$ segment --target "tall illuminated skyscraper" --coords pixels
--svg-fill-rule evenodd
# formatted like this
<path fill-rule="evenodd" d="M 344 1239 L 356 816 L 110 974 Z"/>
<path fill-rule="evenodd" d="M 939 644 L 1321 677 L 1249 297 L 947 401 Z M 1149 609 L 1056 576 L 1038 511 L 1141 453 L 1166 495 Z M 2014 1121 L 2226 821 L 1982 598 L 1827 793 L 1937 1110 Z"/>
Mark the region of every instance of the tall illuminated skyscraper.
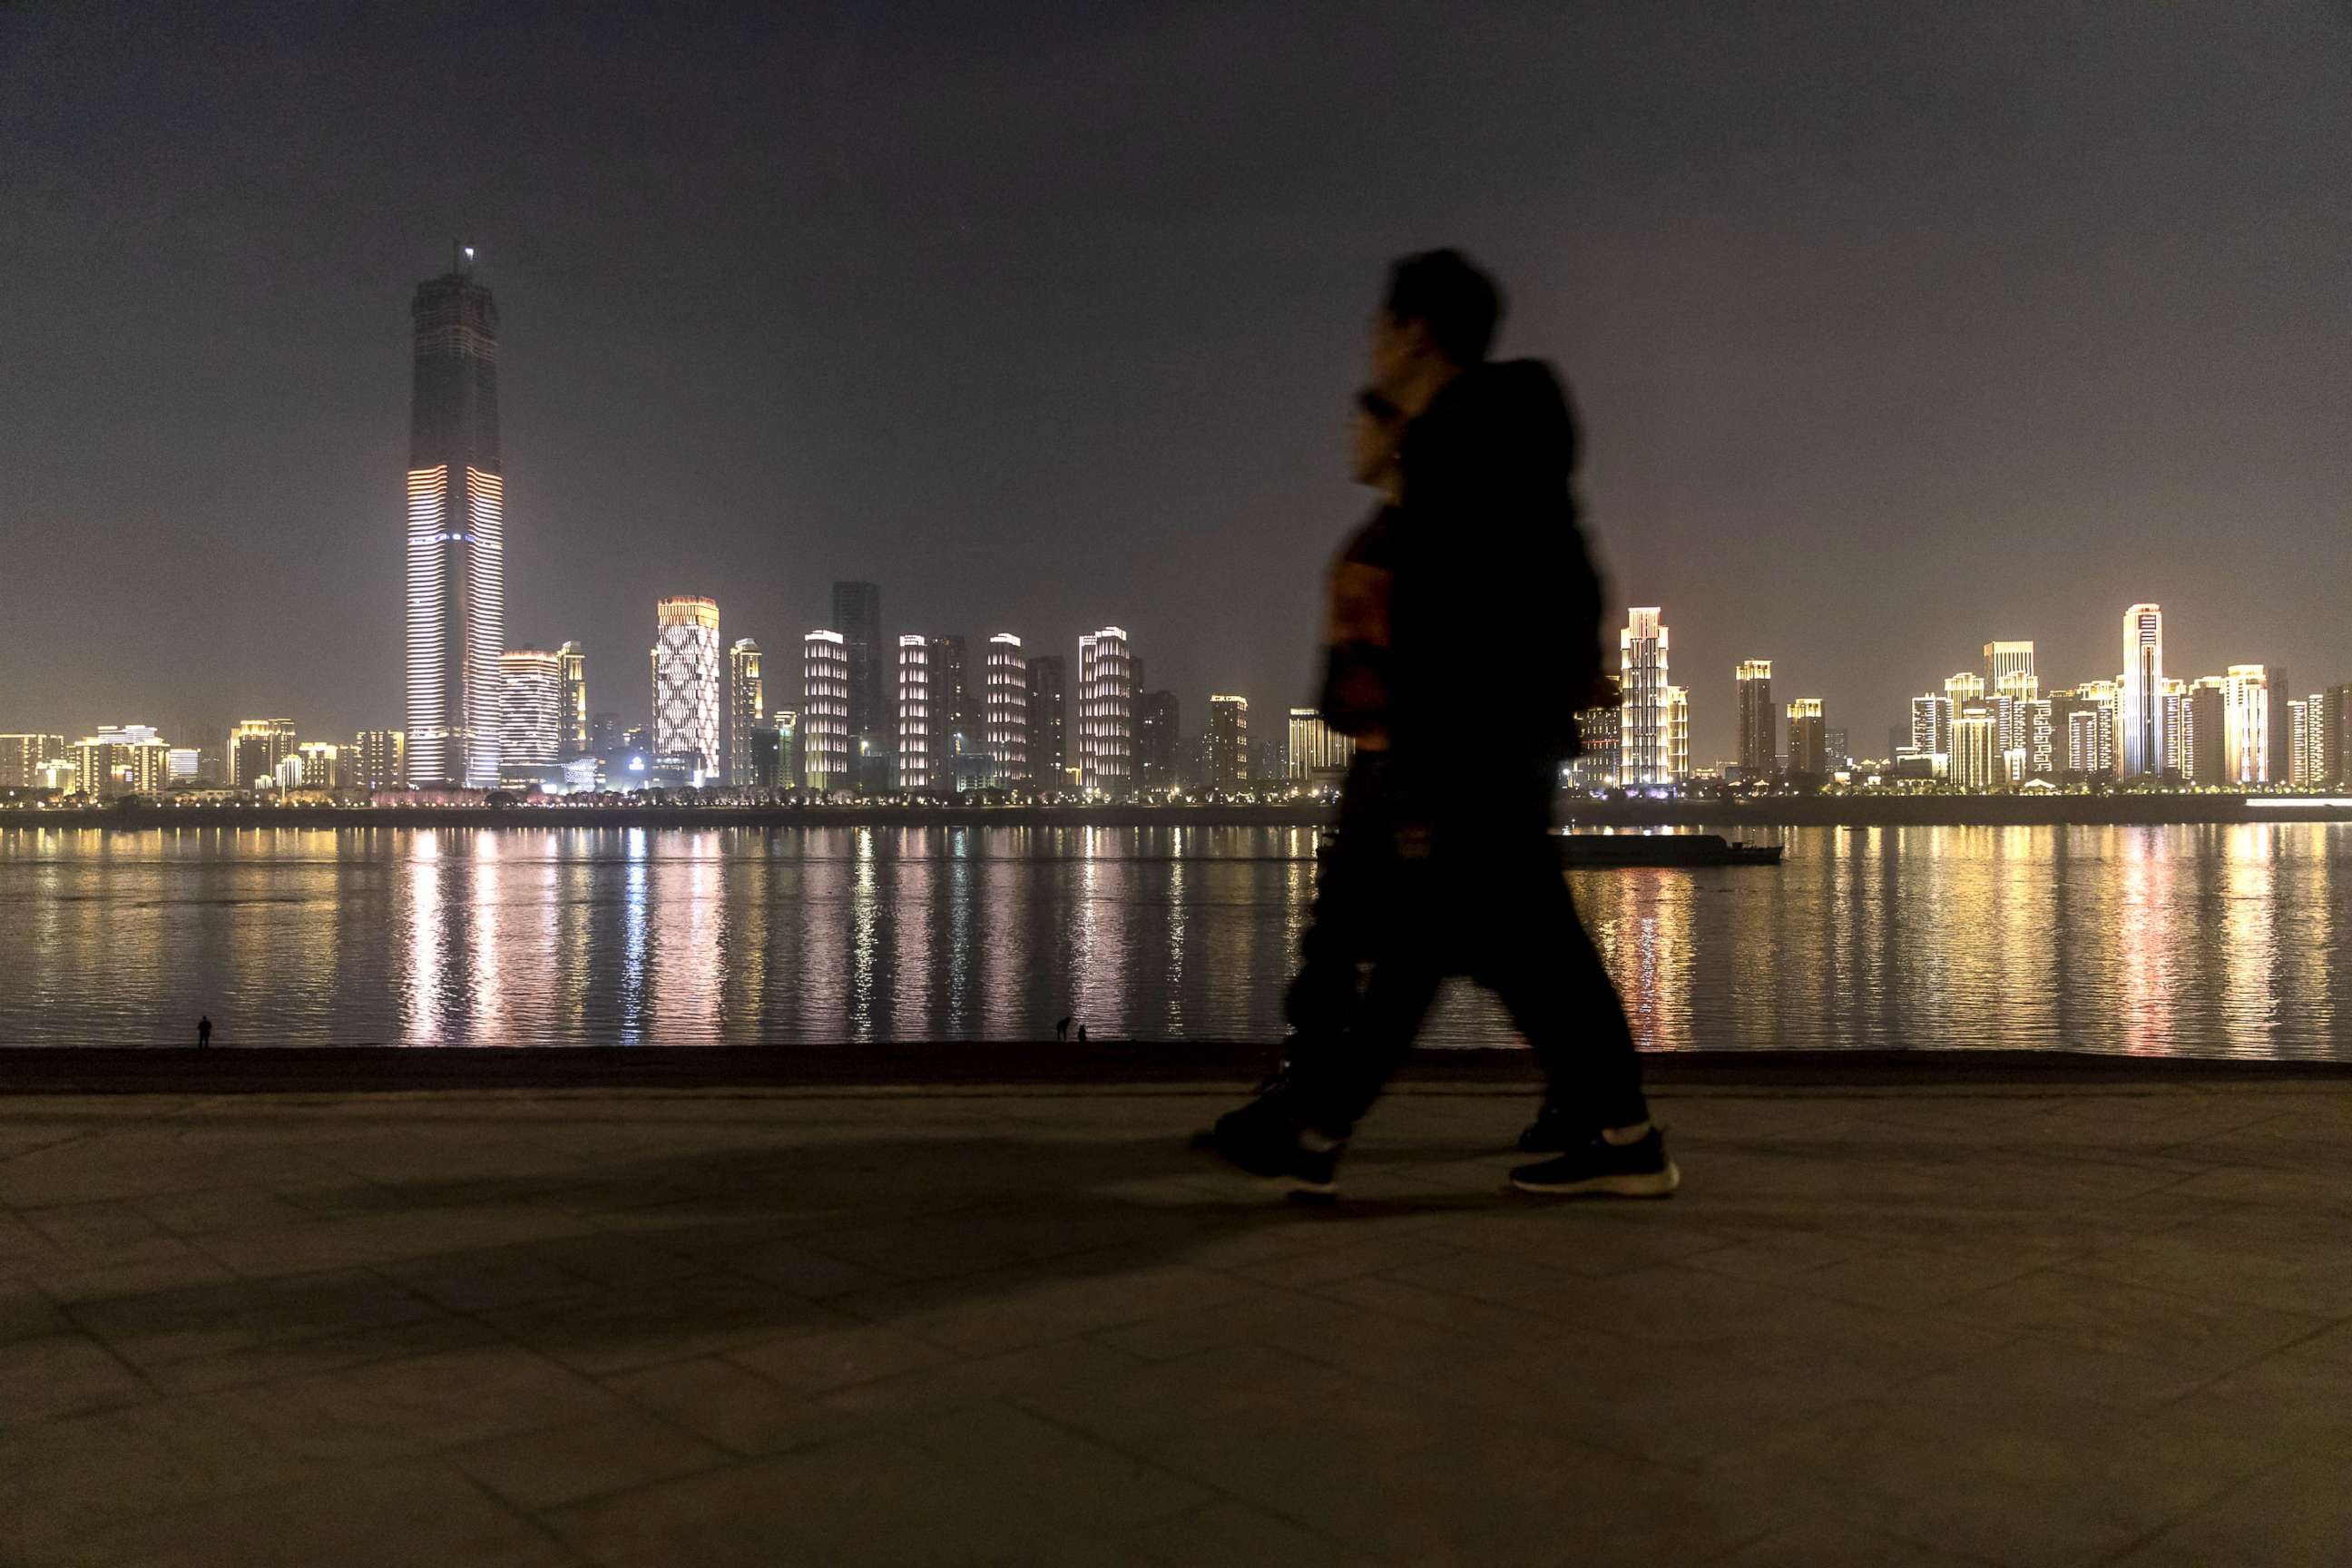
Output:
<path fill-rule="evenodd" d="M 1135 691 L 1129 643 L 1122 627 L 1106 626 L 1079 638 L 1078 752 L 1081 788 L 1088 795 L 1124 795 L 1134 786 L 1132 712 Z"/>
<path fill-rule="evenodd" d="M 717 777 L 721 763 L 719 616 L 714 600 L 698 596 L 672 596 L 656 602 L 656 641 L 652 652 L 653 705 L 653 749 L 656 755 L 685 758 L 698 778 Z"/>
<path fill-rule="evenodd" d="M 1669 636 L 1658 606 L 1630 608 L 1628 625 L 1621 631 L 1621 781 L 1627 788 L 1672 783 L 1667 710 Z"/>
<path fill-rule="evenodd" d="M 1771 702 L 1771 661 L 1752 658 L 1738 664 L 1735 672 L 1738 700 L 1738 761 L 1744 774 L 1751 778 L 1769 776 L 1774 770 L 1777 746 L 1775 718 Z"/>
<path fill-rule="evenodd" d="M 504 650 L 500 658 L 503 689 L 499 738 L 501 767 L 547 767 L 561 761 L 563 684 L 562 655 L 541 649 Z"/>
<path fill-rule="evenodd" d="M 751 787 L 760 783 L 755 759 L 755 738 L 763 722 L 764 693 L 761 650 L 753 638 L 740 638 L 729 650 L 729 712 L 727 783 L 737 787 Z"/>
<path fill-rule="evenodd" d="M 2163 702 L 2161 611 L 2155 604 L 2131 605 L 2124 617 L 2124 655 L 2123 676 L 2116 709 L 2117 729 L 2116 764 L 2122 778 L 2160 775 L 2167 766 Z"/>
<path fill-rule="evenodd" d="M 992 783 L 1001 788 L 1027 784 L 1031 778 L 1027 662 L 1019 637 L 1009 633 L 997 633 L 990 637 L 985 653 L 982 731 Z"/>
<path fill-rule="evenodd" d="M 458 249 L 450 272 L 420 284 L 413 302 L 414 361 L 411 453 L 407 476 L 406 728 L 410 781 L 425 786 L 490 787 L 498 783 L 503 685 L 499 658 L 504 648 L 503 486 L 497 410 L 497 313 L 489 290 L 472 281 L 470 249 Z"/>
<path fill-rule="evenodd" d="M 566 759 L 588 755 L 593 751 L 591 721 L 586 683 L 584 649 L 579 642 L 567 640 L 557 649 L 562 671 L 563 721 L 562 752 Z"/>
<path fill-rule="evenodd" d="M 849 729 L 850 698 L 850 668 L 845 640 L 840 632 L 828 628 L 810 631 L 803 638 L 803 692 L 801 735 L 804 786 L 818 795 L 856 785 L 852 767 L 856 740 Z"/>

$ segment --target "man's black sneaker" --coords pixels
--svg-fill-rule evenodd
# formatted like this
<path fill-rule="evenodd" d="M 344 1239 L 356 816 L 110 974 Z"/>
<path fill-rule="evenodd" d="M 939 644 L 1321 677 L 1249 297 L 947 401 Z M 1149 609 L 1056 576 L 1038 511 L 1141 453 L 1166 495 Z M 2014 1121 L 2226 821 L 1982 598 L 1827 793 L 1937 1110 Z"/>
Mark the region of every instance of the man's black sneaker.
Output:
<path fill-rule="evenodd" d="M 1346 1144 L 1342 1142 L 1315 1139 L 1304 1131 L 1287 1098 L 1277 1089 L 1223 1116 L 1211 1129 L 1195 1136 L 1193 1145 L 1248 1174 L 1280 1184 L 1290 1191 L 1320 1196 L 1334 1194 L 1336 1167 Z M 1306 1142 L 1318 1142 L 1327 1146 L 1309 1149 Z"/>
<path fill-rule="evenodd" d="M 1666 1154 L 1662 1133 L 1654 1125 L 1643 1138 L 1623 1145 L 1611 1144 L 1597 1132 L 1591 1132 L 1574 1148 L 1551 1160 L 1519 1167 L 1511 1173 L 1511 1185 L 1521 1191 L 1549 1195 L 1661 1198 L 1670 1195 L 1679 1184 L 1679 1170 Z"/>

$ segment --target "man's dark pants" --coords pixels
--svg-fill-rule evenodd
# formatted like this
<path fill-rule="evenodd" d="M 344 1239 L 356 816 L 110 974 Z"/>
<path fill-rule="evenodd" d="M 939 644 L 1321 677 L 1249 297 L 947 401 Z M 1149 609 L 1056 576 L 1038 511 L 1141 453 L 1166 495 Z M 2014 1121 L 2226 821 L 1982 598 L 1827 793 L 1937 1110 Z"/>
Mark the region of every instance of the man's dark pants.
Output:
<path fill-rule="evenodd" d="M 1593 1129 L 1632 1125 L 1648 1119 L 1638 1058 L 1620 996 L 1574 909 L 1549 825 L 1548 789 L 1515 806 L 1414 826 L 1423 814 L 1400 806 L 1389 787 L 1383 762 L 1360 756 L 1343 790 L 1338 828 L 1320 851 L 1317 898 L 1286 1007 L 1294 1030 L 1290 1083 L 1304 1121 L 1326 1135 L 1345 1138 L 1404 1060 L 1440 985 L 1450 975 L 1465 974 L 1497 995 L 1543 1066 L 1550 1106 Z M 1359 993 L 1360 964 L 1372 969 Z"/>

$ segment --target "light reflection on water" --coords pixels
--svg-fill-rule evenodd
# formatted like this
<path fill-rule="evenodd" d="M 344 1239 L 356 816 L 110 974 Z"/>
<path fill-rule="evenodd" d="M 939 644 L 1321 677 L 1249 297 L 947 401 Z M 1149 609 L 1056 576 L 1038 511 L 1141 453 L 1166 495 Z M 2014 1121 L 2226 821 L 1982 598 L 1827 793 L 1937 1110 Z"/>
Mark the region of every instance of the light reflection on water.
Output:
<path fill-rule="evenodd" d="M 0 831 L 0 1039 L 34 1043 L 181 1044 L 207 1010 L 223 1043 L 552 1044 L 1034 1038 L 1070 1014 L 1099 1038 L 1278 1038 L 1282 992 L 1312 894 L 1314 833 L 1302 828 L 866 828 Z M 1601 869 L 1573 874 L 1578 897 L 1643 1043 L 1655 1048 L 2018 1046 L 2168 1054 L 2352 1058 L 2343 1011 L 2347 931 L 2336 912 L 2352 826 L 2258 824 L 2175 827 L 1917 827 L 1790 829 L 1780 868 Z M 1449 1045 L 1508 1042 L 1500 1011 L 1465 987 L 1441 1004 L 1429 1037 Z"/>

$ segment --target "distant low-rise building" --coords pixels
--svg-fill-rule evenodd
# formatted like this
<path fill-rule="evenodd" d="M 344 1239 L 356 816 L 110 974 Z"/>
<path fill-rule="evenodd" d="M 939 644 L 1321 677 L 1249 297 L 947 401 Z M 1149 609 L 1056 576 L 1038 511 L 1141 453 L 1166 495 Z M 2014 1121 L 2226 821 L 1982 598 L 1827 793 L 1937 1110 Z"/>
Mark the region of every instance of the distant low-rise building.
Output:
<path fill-rule="evenodd" d="M 374 729 L 359 731 L 352 746 L 356 757 L 352 770 L 353 785 L 372 792 L 400 790 L 405 785 L 405 732 L 397 729 Z"/>
<path fill-rule="evenodd" d="M 1582 710 L 1576 715 L 1580 751 L 1570 770 L 1570 783 L 1574 788 L 1591 793 L 1617 788 L 1620 777 L 1620 752 L 1623 708 L 1617 703 Z"/>
<path fill-rule="evenodd" d="M 331 742 L 299 742 L 295 754 L 297 782 L 302 788 L 330 790 L 342 788 L 348 782 L 342 748 Z"/>
<path fill-rule="evenodd" d="M 278 764 L 293 753 L 299 741 L 293 721 L 288 719 L 254 719 L 238 721 L 228 733 L 226 743 L 227 784 L 234 789 L 275 789 Z"/>
<path fill-rule="evenodd" d="M 1335 784 L 1344 774 L 1354 756 L 1355 741 L 1333 730 L 1318 709 L 1293 707 L 1287 712 L 1285 776 L 1293 784 Z"/>
<path fill-rule="evenodd" d="M 0 787 L 29 788 L 43 787 L 35 783 L 45 764 L 68 757 L 66 737 L 61 733 L 0 734 Z"/>

